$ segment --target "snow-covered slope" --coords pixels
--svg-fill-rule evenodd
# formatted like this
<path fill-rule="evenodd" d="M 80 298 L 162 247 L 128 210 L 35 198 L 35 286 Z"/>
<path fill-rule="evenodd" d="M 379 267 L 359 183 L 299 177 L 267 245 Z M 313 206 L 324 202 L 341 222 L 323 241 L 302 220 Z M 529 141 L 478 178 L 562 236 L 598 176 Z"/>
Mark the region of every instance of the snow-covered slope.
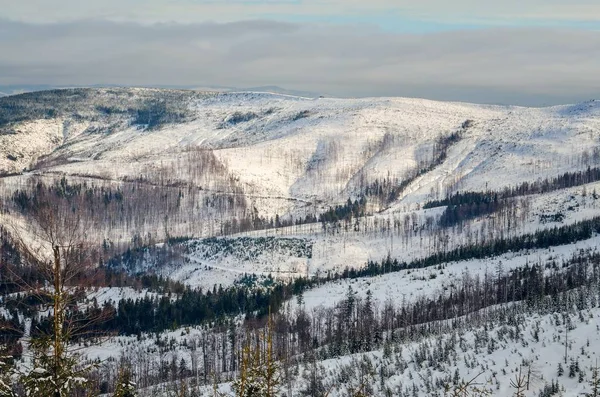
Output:
<path fill-rule="evenodd" d="M 450 321 L 446 323 L 436 332 L 437 326 L 423 336 L 416 334 L 411 339 L 387 342 L 382 349 L 316 361 L 317 377 L 331 396 L 348 396 L 348 391 L 364 385 L 369 396 L 443 396 L 444 386 L 454 387 L 454 380 L 475 380 L 475 385 L 487 389 L 492 396 L 512 396 L 516 390 L 511 386 L 519 374 L 528 380 L 526 396 L 536 396 L 547 386 L 558 381 L 561 396 L 574 397 L 591 392 L 590 382 L 600 354 L 600 308 L 594 307 L 566 312 L 532 313 L 523 306 L 505 309 L 514 320 L 509 325 L 496 319 L 492 309 L 480 319 L 474 314 L 470 323 L 464 319 L 453 329 Z M 187 327 L 162 333 L 160 337 L 150 334 L 126 337 L 116 337 L 100 345 L 84 349 L 88 359 L 107 359 L 125 355 L 132 357 L 144 357 L 145 362 L 193 362 L 201 356 L 201 342 L 211 332 L 203 327 Z M 282 389 L 301 395 L 315 376 L 309 360 L 304 360 L 302 364 L 294 366 L 289 381 L 282 380 Z M 162 383 L 146 390 L 154 395 L 167 396 L 172 393 L 173 383 Z M 197 391 L 201 395 L 212 395 L 214 385 L 195 387 L 186 382 L 186 388 Z M 233 396 L 230 381 L 216 386 L 226 396 Z"/>
<path fill-rule="evenodd" d="M 365 187 L 376 179 L 404 180 L 417 166 L 431 161 L 433 145 L 437 139 L 462 129 L 461 140 L 449 148 L 447 159 L 437 167 L 413 181 L 401 196 L 402 203 L 416 203 L 431 195 L 442 197 L 449 188 L 484 190 L 494 175 L 503 175 L 494 179 L 494 188 L 584 167 L 599 160 L 597 152 L 600 134 L 600 102 L 537 109 L 434 102 L 420 99 L 386 98 L 356 99 L 305 98 L 265 93 L 200 93 L 180 91 L 137 89 L 85 89 L 77 98 L 57 94 L 57 105 L 44 113 L 21 111 L 23 120 L 5 123 L 0 148 L 0 172 L 12 172 L 33 166 L 40 155 L 46 156 L 38 166 L 39 172 L 55 172 L 119 179 L 147 174 L 150 168 L 174 169 L 172 179 L 195 182 L 176 166 L 187 149 L 209 148 L 249 195 L 258 195 L 274 199 L 256 203 L 258 211 L 272 215 L 275 208 L 280 215 L 304 212 L 309 204 L 324 202 L 328 205 L 358 196 Z M 10 96 L 1 101 L 16 100 L 20 96 Z"/>
<path fill-rule="evenodd" d="M 422 208 L 426 202 L 460 191 L 493 191 L 600 166 L 600 101 L 547 108 L 502 107 L 398 98 L 339 99 L 309 98 L 261 92 L 230 92 L 226 93 L 141 89 L 74 89 L 0 98 L 0 173 L 17 174 L 0 178 L 1 199 L 8 204 L 0 219 L 27 224 L 27 214 L 8 198 L 16 189 L 34 189 L 29 177 L 49 183 L 60 176 L 89 188 L 90 200 L 105 195 L 90 212 L 112 229 L 94 231 L 98 242 L 132 249 L 121 264 L 132 273 L 151 271 L 208 291 L 216 284 L 266 282 L 300 276 L 316 276 L 365 266 L 368 261 L 381 261 L 386 257 L 408 262 L 462 247 L 469 247 L 573 224 L 600 216 L 599 178 L 503 199 L 503 208 L 447 227 L 438 222 L 446 207 Z M 397 345 L 393 353 L 378 351 L 364 353 L 382 379 L 374 379 L 376 395 L 383 395 L 383 387 L 389 387 L 393 395 L 426 395 L 427 384 L 455 374 L 468 378 L 482 372 L 481 378 L 491 381 L 497 395 L 510 395 L 509 382 L 522 362 L 532 362 L 546 382 L 552 379 L 562 350 L 564 321 L 558 313 L 534 313 L 515 330 L 513 325 L 461 328 L 463 342 L 446 362 L 434 366 L 413 357 L 455 337 L 451 332 Z M 469 259 L 371 277 L 325 282 L 284 303 L 285 310 L 296 311 L 301 306 L 312 314 L 328 310 L 343 300 L 350 288 L 362 299 L 370 291 L 377 307 L 390 300 L 399 305 L 425 297 L 438 298 L 468 277 L 484 277 L 501 267 L 505 271 L 536 263 L 545 264 L 574 257 L 582 252 L 596 252 L 600 237 L 594 233 L 578 241 L 570 240 L 559 246 L 501 253 L 497 257 Z M 207 325 L 162 332 L 172 346 L 166 351 L 149 334 L 114 338 L 101 347 L 88 350 L 90 357 L 114 358 L 127 349 L 150 355 L 179 355 L 189 361 L 193 358 L 187 342 L 211 333 Z M 597 353 L 599 309 L 593 306 L 573 315 L 571 357 L 579 356 L 587 381 Z M 337 205 L 365 196 L 365 215 L 336 222 L 316 222 L 314 217 Z M 87 304 L 159 296 L 142 288 L 101 288 L 89 293 Z M 326 382 L 332 385 L 351 370 L 344 367 L 360 356 L 346 356 L 321 362 Z M 585 390 L 584 384 L 567 377 L 559 379 L 572 396 Z M 298 376 L 293 390 L 304 387 Z M 168 237 L 177 237 L 168 244 L 161 243 Z M 377 191 L 382 185 L 392 193 Z M 344 395 L 339 388 L 330 395 Z"/>
<path fill-rule="evenodd" d="M 191 252 L 188 262 L 163 271 L 178 279 L 201 285 L 217 282 L 229 284 L 242 273 L 308 274 L 351 266 L 360 267 L 369 260 L 379 260 L 387 255 L 408 260 L 435 253 L 441 233 L 430 228 L 443 209 L 419 210 L 427 200 L 443 198 L 448 192 L 493 190 L 600 165 L 600 101 L 546 108 L 505 107 L 399 98 L 339 99 L 327 98 L 307 98 L 261 92 L 231 92 L 225 93 L 146 89 L 113 89 L 67 89 L 0 98 L 0 172 L 11 173 L 27 169 L 50 180 L 60 174 L 92 184 L 138 180 L 161 186 L 188 187 L 184 200 L 191 210 L 221 194 L 243 198 L 245 204 L 225 217 L 212 207 L 188 217 L 185 212 L 170 217 L 169 235 L 214 236 L 225 222 L 238 222 L 240 216 L 288 219 L 320 214 L 330 207 L 359 197 L 376 182 L 393 186 L 405 185 L 392 203 L 368 197 L 368 212 L 375 214 L 360 221 L 360 228 L 346 227 L 343 233 L 324 233 L 319 223 L 244 234 L 240 237 L 288 237 L 300 239 L 313 248 L 310 257 L 297 258 L 276 252 L 242 261 L 232 256 L 216 256 L 206 259 Z M 596 200 L 584 195 L 579 187 L 527 198 L 526 219 L 509 232 L 515 235 L 557 225 L 540 221 L 542 216 L 563 213 L 562 223 L 570 223 L 598 215 Z M 466 233 L 443 231 L 445 250 L 466 243 Z M 163 219 L 136 232 L 159 240 L 165 237 Z M 2 179 L 4 195 L 21 186 L 29 175 Z M 460 137 L 447 146 L 444 157 L 439 157 L 439 139 L 453 134 Z M 129 242 L 131 235 L 124 227 L 106 238 Z M 489 234 L 485 220 L 474 220 L 468 229 Z M 415 230 L 411 233 L 390 232 L 390 224 Z M 590 183 L 586 188 L 588 193 L 600 187 Z"/>

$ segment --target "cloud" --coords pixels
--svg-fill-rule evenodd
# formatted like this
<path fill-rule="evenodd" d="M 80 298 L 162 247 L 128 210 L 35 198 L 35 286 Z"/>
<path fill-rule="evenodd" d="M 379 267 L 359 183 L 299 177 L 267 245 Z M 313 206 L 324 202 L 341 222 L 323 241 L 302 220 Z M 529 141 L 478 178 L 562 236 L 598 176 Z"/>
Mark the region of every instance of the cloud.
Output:
<path fill-rule="evenodd" d="M 425 97 L 433 99 L 495 103 L 544 104 L 579 101 L 600 95 L 600 86 L 597 73 L 600 68 L 600 33 L 593 31 L 541 28 L 497 28 L 472 31 L 443 32 L 431 34 L 402 34 L 344 26 L 286 23 L 260 20 L 228 23 L 176 24 L 143 24 L 89 20 L 41 25 L 0 20 L 0 85 L 28 84 L 89 85 L 93 84 L 206 86 L 213 85 L 244 87 L 270 85 L 342 96 L 375 96 L 384 95 Z"/>
<path fill-rule="evenodd" d="M 316 17 L 329 16 L 338 17 L 394 16 L 405 19 L 416 19 L 450 23 L 505 25 L 536 23 L 550 24 L 587 21 L 597 26 L 600 19 L 600 3 L 596 0 L 504 0 L 500 1 L 478 0 L 276 0 L 111 0 L 96 1 L 64 0 L 55 1 L 39 0 L 17 1 L 13 0 L 0 0 L 4 18 L 23 21 L 50 22 L 95 18 L 126 21 L 195 23 L 209 21 L 219 22 L 261 18 L 271 15 L 281 18 L 292 17 Z"/>

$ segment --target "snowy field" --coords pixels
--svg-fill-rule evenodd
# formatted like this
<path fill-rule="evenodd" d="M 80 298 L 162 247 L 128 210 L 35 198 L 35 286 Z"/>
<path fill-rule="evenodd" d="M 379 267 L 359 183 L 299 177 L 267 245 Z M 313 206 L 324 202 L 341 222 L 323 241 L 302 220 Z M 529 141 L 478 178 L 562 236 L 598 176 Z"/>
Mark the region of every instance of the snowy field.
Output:
<path fill-rule="evenodd" d="M 214 284 L 231 285 L 244 274 L 269 275 L 276 279 L 287 279 L 298 276 L 325 275 L 327 271 L 342 271 L 347 267 L 362 268 L 370 261 L 381 261 L 388 256 L 400 260 L 409 261 L 426 257 L 433 254 L 442 247 L 448 250 L 464 245 L 476 243 L 475 235 L 499 238 L 498 231 L 491 228 L 491 221 L 485 217 L 469 222 L 461 228 L 449 228 L 441 231 L 423 229 L 429 218 L 438 219 L 444 208 L 434 208 L 425 210 L 387 212 L 361 219 L 359 231 L 344 227 L 338 232 L 324 232 L 320 223 L 244 233 L 225 238 L 225 242 L 247 239 L 246 248 L 256 250 L 260 246 L 259 241 L 265 238 L 284 240 L 291 239 L 303 242 L 310 249 L 302 255 L 295 255 L 285 251 L 265 250 L 254 256 L 241 258 L 229 252 L 217 252 L 208 258 L 202 254 L 203 241 L 191 242 L 199 247 L 187 256 L 186 260 L 160 268 L 158 272 L 193 286 L 211 288 Z M 527 209 L 519 208 L 517 213 L 524 212 L 523 220 L 514 224 L 510 232 L 502 231 L 506 238 L 571 224 L 600 215 L 600 198 L 594 198 L 591 192 L 600 190 L 600 182 L 543 194 L 524 197 Z M 404 235 L 403 231 L 386 229 L 387 225 L 405 221 L 406 215 L 418 225 L 417 230 Z M 441 280 L 429 279 L 432 269 L 416 270 L 409 280 L 422 278 L 424 287 L 434 285 Z M 551 216 L 558 213 L 565 215 L 562 221 L 546 221 L 544 216 Z M 559 252 L 571 249 L 566 246 L 554 248 Z M 495 265 L 493 259 L 490 264 L 484 264 L 491 270 Z M 595 244 L 595 239 L 592 243 L 581 242 L 585 247 Z"/>

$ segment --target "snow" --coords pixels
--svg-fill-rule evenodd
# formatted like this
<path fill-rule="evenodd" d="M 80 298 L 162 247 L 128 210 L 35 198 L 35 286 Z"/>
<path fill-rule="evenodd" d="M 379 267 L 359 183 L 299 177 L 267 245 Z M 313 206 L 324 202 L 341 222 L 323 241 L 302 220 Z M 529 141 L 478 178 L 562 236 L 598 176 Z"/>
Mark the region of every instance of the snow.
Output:
<path fill-rule="evenodd" d="M 191 285 L 210 287 L 215 284 L 230 285 L 243 274 L 271 275 L 275 278 L 282 277 L 324 274 L 329 270 L 342 271 L 347 267 L 361 268 L 369 261 L 380 261 L 388 256 L 406 261 L 423 258 L 434 253 L 434 244 L 442 238 L 447 238 L 447 250 L 469 243 L 469 234 L 472 238 L 477 233 L 489 233 L 487 226 L 488 219 L 477 219 L 463 227 L 446 229 L 441 235 L 435 231 L 421 230 L 428 217 L 436 218 L 442 213 L 443 207 L 407 212 L 394 212 L 390 211 L 360 220 L 360 231 L 353 230 L 354 221 L 350 227 L 341 226 L 340 232 L 323 232 L 321 224 L 312 224 L 244 233 L 226 238 L 230 241 L 242 238 L 251 238 L 248 247 L 254 248 L 260 238 L 291 239 L 305 242 L 310 248 L 310 255 L 298 257 L 285 252 L 265 252 L 261 255 L 242 260 L 226 253 L 218 253 L 208 258 L 200 258 L 197 251 L 190 254 L 187 261 L 174 266 L 161 269 L 162 273 Z M 543 194 L 525 197 L 528 209 L 522 222 L 515 223 L 511 232 L 505 234 L 506 238 L 571 224 L 600 215 L 600 200 L 593 197 L 591 191 L 600 190 L 600 182 Z M 405 221 L 405 216 L 414 214 L 419 230 L 406 235 L 402 232 L 385 230 L 386 225 Z M 558 213 L 564 214 L 563 222 L 546 222 L 541 219 L 541 215 L 552 215 Z M 428 279 L 432 270 L 414 270 L 415 274 L 425 273 L 411 278 L 425 278 L 425 286 L 437 281 Z M 553 248 L 560 252 L 570 246 Z M 202 245 L 202 240 L 189 243 Z"/>
<path fill-rule="evenodd" d="M 566 397 L 573 397 L 589 391 L 588 381 L 600 355 L 600 308 L 593 308 L 569 315 L 572 326 L 568 333 L 569 347 L 567 351 L 568 363 L 564 365 L 565 344 L 565 330 L 563 313 L 537 314 L 523 313 L 518 329 L 513 326 L 493 326 L 487 329 L 477 325 L 456 331 L 403 342 L 392 346 L 390 356 L 386 357 L 383 349 L 319 361 L 320 371 L 326 385 L 331 385 L 331 396 L 343 396 L 347 387 L 356 386 L 358 374 L 341 384 L 339 380 L 340 369 L 350 366 L 355 372 L 359 362 L 369 361 L 373 367 L 372 375 L 368 376 L 369 383 L 375 390 L 376 395 L 382 395 L 380 387 L 380 369 L 385 368 L 390 374 L 383 383 L 397 394 L 397 387 L 417 387 L 419 396 L 428 395 L 423 384 L 426 379 L 452 377 L 457 369 L 461 379 L 468 380 L 478 376 L 476 381 L 485 385 L 488 381 L 494 395 L 505 396 L 514 394 L 510 384 L 520 369 L 526 372 L 528 367 L 522 365 L 529 362 L 532 370 L 530 389 L 527 395 L 537 395 L 538 391 L 553 380 L 559 381 Z M 149 354 L 167 361 L 173 355 L 190 362 L 190 341 L 201 336 L 203 331 L 193 326 L 163 333 L 160 338 L 164 341 L 174 341 L 177 350 L 169 352 L 159 351 L 152 337 L 142 336 L 141 341 L 133 337 L 116 337 L 100 346 L 86 348 L 87 357 L 106 360 L 110 357 L 119 357 L 121 351 L 131 354 Z M 425 351 L 432 353 L 436 345 L 448 343 L 453 336 L 457 341 L 448 361 L 416 363 L 415 354 Z M 300 365 L 300 372 L 291 383 L 295 395 L 306 385 L 301 376 L 307 369 L 307 365 Z M 577 373 L 574 378 L 568 377 L 570 359 L 578 361 L 584 380 L 580 384 Z M 218 384 L 218 390 L 231 394 L 231 383 Z M 564 375 L 558 377 L 557 370 L 560 362 L 565 370 Z M 509 337 L 510 332 L 517 332 L 521 335 L 517 341 Z M 159 392 L 168 388 L 166 383 L 155 387 Z M 206 393 L 212 391 L 213 386 L 207 386 L 200 389 Z M 400 360 L 407 366 L 402 369 L 397 367 Z M 490 340 L 494 342 L 490 349 Z"/>
<path fill-rule="evenodd" d="M 63 115 L 60 119 L 27 120 L 12 126 L 19 133 L 0 136 L 0 171 L 20 171 L 41 155 L 46 155 L 43 168 L 33 171 L 47 180 L 65 175 L 71 179 L 98 185 L 107 184 L 116 185 L 143 176 L 156 184 L 165 174 L 173 184 L 197 189 L 198 200 L 225 194 L 244 196 L 248 209 L 268 218 L 303 218 L 360 195 L 366 185 L 385 178 L 401 181 L 414 170 L 418 163 L 430 161 L 432 146 L 438 138 L 462 130 L 462 139 L 449 148 L 447 158 L 443 163 L 412 181 L 398 199 L 387 208 L 379 208 L 373 200 L 368 207 L 393 221 L 413 212 L 425 216 L 436 212 L 419 212 L 418 206 L 431 199 L 444 197 L 451 190 L 495 190 L 600 164 L 593 150 L 600 150 L 600 101 L 546 108 L 527 108 L 439 102 L 409 98 L 313 99 L 260 92 L 233 92 L 187 96 L 172 101 L 192 114 L 184 121 L 150 130 L 130 123 L 122 114 L 112 120 L 89 109 L 91 116 L 83 121 Z M 416 252 L 379 237 L 322 238 L 313 231 L 291 234 L 314 241 L 315 258 L 308 264 L 310 272 L 360 265 L 370 259 L 379 260 L 389 252 L 407 257 L 419 256 Z M 202 222 L 188 223 L 184 213 L 170 224 L 170 235 L 212 236 L 225 219 L 207 209 Z M 108 101 L 118 107 L 123 97 L 144 98 L 153 95 L 172 95 L 171 90 L 123 89 L 117 94 L 101 88 L 88 94 L 90 106 Z M 3 197 L 22 186 L 29 175 L 1 178 Z M 217 171 L 200 164 L 194 154 L 198 150 L 210 151 L 221 168 Z M 116 242 L 127 242 L 130 236 L 129 230 L 113 230 L 111 234 L 100 236 Z M 155 224 L 150 224 L 139 234 L 163 238 L 162 229 Z M 319 253 L 342 246 L 337 258 L 319 257 Z M 2 165 L 17 151 L 23 154 L 15 165 Z M 187 268 L 177 278 L 196 277 Z M 233 278 L 223 272 L 219 280 L 229 284 Z M 579 214 L 582 218 L 596 211 L 587 209 Z M 255 272 L 269 272 L 269 269 L 256 267 Z M 227 264 L 213 263 L 217 267 L 232 268 Z M 425 249 L 419 239 L 418 251 Z M 533 221 L 529 231 L 538 227 Z M 410 248 L 417 246 L 412 238 Z"/>
<path fill-rule="evenodd" d="M 363 266 L 369 260 L 379 261 L 388 255 L 398 259 L 409 260 L 430 255 L 440 235 L 423 229 L 406 236 L 386 231 L 384 225 L 405 222 L 406 216 L 414 216 L 420 229 L 430 217 L 437 218 L 444 209 L 418 210 L 429 199 L 443 197 L 448 189 L 471 190 L 493 190 L 596 165 L 593 149 L 600 149 L 600 102 L 537 109 L 438 102 L 418 99 L 394 98 L 340 99 L 327 98 L 311 99 L 266 93 L 238 92 L 197 96 L 183 103 L 195 116 L 184 122 L 152 130 L 124 124 L 109 133 L 88 132 L 87 124 L 65 119 L 28 121 L 13 127 L 21 133 L 5 136 L 6 148 L 16 142 L 45 142 L 45 135 L 55 136 L 59 146 L 49 158 L 56 160 L 56 164 L 35 172 L 48 180 L 64 173 L 74 180 L 116 186 L 124 179 L 169 171 L 172 179 L 201 188 L 198 200 L 220 194 L 244 194 L 248 208 L 265 217 L 302 217 L 320 212 L 359 194 L 363 186 L 381 178 L 403 178 L 421 161 L 429 160 L 432 145 L 438 137 L 463 129 L 461 140 L 450 148 L 443 163 L 412 181 L 397 201 L 384 211 L 360 221 L 361 231 L 343 230 L 339 233 L 323 233 L 320 223 L 247 233 L 238 236 L 260 237 L 267 236 L 298 238 L 312 245 L 312 257 L 295 258 L 282 253 L 241 261 L 225 255 L 207 260 L 192 254 L 183 262 L 159 271 L 194 286 L 210 287 L 215 284 L 231 285 L 244 273 L 288 277 Z M 514 236 L 559 225 L 540 221 L 540 216 L 564 213 L 566 224 L 598 215 L 597 203 L 579 187 L 527 198 L 530 210 L 526 220 L 511 232 Z M 210 236 L 219 226 L 218 214 L 206 210 L 204 222 L 186 223 L 184 214 L 169 227 L 172 235 Z M 223 168 L 222 172 L 202 170 L 194 177 L 187 165 L 198 161 L 188 152 L 199 148 L 211 151 Z M 442 232 L 449 249 L 466 243 L 469 230 L 451 230 Z M 3 196 L 24 185 L 25 175 L 2 179 Z M 120 229 L 102 237 L 117 242 L 129 241 L 130 233 Z M 483 218 L 468 225 L 471 233 L 484 233 L 487 221 Z M 153 233 L 160 239 L 157 226 L 150 224 L 140 234 Z M 145 96 L 145 89 L 131 89 L 131 95 Z M 586 186 L 588 194 L 600 188 L 598 183 Z M 467 128 L 463 128 L 466 120 L 472 120 Z M 105 91 L 95 93 L 101 99 Z"/>
<path fill-rule="evenodd" d="M 368 260 L 379 261 L 388 256 L 406 261 L 425 257 L 441 249 L 450 250 L 482 236 L 500 237 L 492 216 L 476 219 L 461 227 L 440 230 L 426 226 L 439 217 L 445 208 L 419 209 L 429 200 L 443 198 L 447 192 L 495 190 L 600 165 L 600 101 L 546 108 L 488 106 L 401 98 L 315 99 L 256 92 L 239 92 L 194 96 L 182 104 L 193 115 L 182 122 L 151 129 L 122 120 L 75 121 L 76 116 L 23 121 L 11 127 L 16 133 L 0 135 L 0 172 L 20 172 L 44 156 L 45 167 L 31 171 L 47 181 L 64 174 L 73 180 L 114 187 L 142 176 L 157 184 L 156 175 L 168 175 L 174 186 L 198 189 L 198 201 L 217 195 L 244 195 L 248 210 L 269 218 L 306 217 L 360 195 L 366 185 L 385 178 L 404 180 L 421 163 L 431 161 L 432 147 L 438 138 L 461 130 L 462 138 L 448 149 L 447 158 L 435 168 L 416 177 L 389 207 L 369 203 L 372 215 L 324 232 L 321 223 L 241 233 L 220 240 L 235 247 L 235 251 L 219 250 L 208 240 L 222 221 L 214 209 L 207 210 L 202 222 L 190 225 L 184 215 L 171 228 L 175 235 L 192 235 L 198 237 L 182 244 L 188 249 L 180 260 L 159 266 L 149 258 L 144 268 L 205 289 L 217 284 L 232 285 L 246 273 L 283 279 L 365 266 Z M 390 299 L 397 304 L 426 296 L 439 296 L 466 277 L 492 276 L 500 265 L 506 271 L 532 263 L 566 259 L 582 250 L 597 251 L 600 235 L 590 239 L 558 247 L 509 253 L 493 258 L 446 263 L 441 267 L 409 270 L 368 278 L 331 282 L 303 293 L 304 307 L 312 313 L 341 301 L 350 287 L 363 299 L 369 290 L 378 306 Z M 465 379 L 485 368 L 482 379 L 493 377 L 500 383 L 496 395 L 510 395 L 509 380 L 523 359 L 533 359 L 539 376 L 548 381 L 556 376 L 556 368 L 564 350 L 562 329 L 552 315 L 531 315 L 522 326 L 525 343 L 500 342 L 500 348 L 485 356 L 473 347 L 477 329 L 464 333 L 467 346 L 446 369 L 451 375 L 456 368 Z M 591 192 L 600 190 L 600 182 L 516 199 L 518 222 L 509 230 L 499 227 L 506 238 L 600 216 L 599 201 Z M 573 356 L 583 347 L 586 354 L 579 355 L 586 374 L 600 352 L 600 308 L 588 310 L 570 333 Z M 159 353 L 152 335 L 143 335 L 140 340 L 134 337 L 112 337 L 99 346 L 86 348 L 87 357 L 105 360 L 118 357 L 122 351 Z M 152 292 L 130 288 L 99 288 L 89 291 L 87 302 L 106 303 L 157 295 Z M 389 378 L 389 386 L 419 384 L 427 369 L 412 367 Z M 160 337 L 177 343 L 201 336 L 207 329 L 191 327 L 162 333 Z M 30 174 L 0 178 L 2 199 L 24 186 Z M 333 372 L 360 356 L 347 356 L 322 362 L 329 381 L 334 382 Z M 2 224 L 15 224 L 30 243 L 25 220 L 12 213 L 2 213 Z M 573 396 L 584 391 L 586 386 L 564 376 L 559 380 Z M 195 156 L 198 150 L 212 154 L 218 166 L 211 170 Z M 407 343 L 400 355 L 408 362 L 421 341 Z M 124 228 L 112 233 L 112 241 L 129 241 L 131 237 Z M 364 354 L 381 367 L 385 361 L 381 350 Z M 189 362 L 189 348 L 179 344 L 174 351 Z M 532 339 L 532 330 L 538 323 L 542 334 L 539 342 Z M 143 89 L 129 89 L 128 94 L 141 97 L 149 92 Z M 107 99 L 108 94 L 100 89 L 90 101 Z M 548 222 L 547 217 L 559 213 L 565 216 L 560 222 Z M 478 361 L 474 368 L 465 367 L 465 361 Z M 289 304 L 293 311 L 299 305 L 293 298 Z M 540 381 L 532 388 L 535 393 L 544 383 Z M 151 224 L 145 232 L 159 233 Z M 291 248 L 298 246 L 306 248 L 300 253 Z M 498 336 L 498 329 L 491 329 L 490 334 Z"/>
<path fill-rule="evenodd" d="M 571 244 L 543 249 L 529 250 L 501 255 L 496 257 L 445 263 L 441 271 L 437 266 L 428 268 L 404 270 L 373 277 L 364 277 L 353 279 L 338 280 L 309 290 L 303 294 L 304 308 L 310 311 L 323 307 L 333 307 L 345 298 L 350 287 L 361 298 L 365 298 L 368 290 L 372 293 L 373 300 L 381 305 L 387 300 L 409 303 L 421 297 L 436 297 L 444 294 L 451 290 L 453 285 L 459 285 L 465 276 L 484 278 L 485 274 L 494 278 L 500 265 L 504 272 L 525 266 L 538 263 L 545 264 L 554 260 L 559 263 L 563 260 L 568 260 L 575 254 L 582 252 L 597 252 L 600 241 L 600 236 Z M 291 300 L 292 309 L 298 306 L 296 300 Z"/>
<path fill-rule="evenodd" d="M 425 161 L 436 138 L 457 131 L 466 120 L 474 120 L 460 142 L 452 148 L 444 164 L 413 182 L 399 204 L 420 202 L 433 191 L 442 196 L 451 185 L 466 190 L 484 190 L 493 172 L 501 172 L 504 178 L 493 181 L 496 189 L 523 181 L 581 168 L 576 158 L 598 146 L 600 104 L 593 102 L 579 105 L 537 109 L 436 102 L 417 99 L 394 98 L 340 99 L 323 98 L 310 99 L 267 93 L 222 93 L 196 98 L 184 103 L 195 116 L 189 121 L 148 131 L 138 126 L 122 127 L 105 134 L 78 131 L 54 142 L 55 153 L 50 156 L 60 162 L 44 171 L 95 176 L 112 179 L 139 175 L 145 166 L 174 164 L 184 148 L 195 147 L 211 149 L 233 177 L 243 186 L 246 194 L 266 196 L 274 199 L 254 203 L 261 214 L 291 214 L 306 209 L 294 199 L 310 203 L 325 201 L 329 204 L 343 201 L 358 192 L 361 181 L 369 182 L 386 177 L 401 178 L 421 160 Z M 5 136 L 5 149 L 18 142 L 40 142 L 45 133 L 62 137 L 58 124 L 64 124 L 65 120 L 39 121 L 34 133 Z M 227 123 L 235 113 L 254 115 L 246 121 Z M 47 155 L 49 148 L 46 143 L 43 149 L 30 144 L 32 150 Z M 23 123 L 24 131 L 32 122 Z M 34 158 L 32 153 L 22 158 Z"/>
<path fill-rule="evenodd" d="M 568 358 L 578 358 L 580 367 L 587 374 L 584 383 L 579 383 L 577 378 L 568 378 L 568 364 L 562 363 L 566 373 L 562 377 L 557 376 L 558 363 L 562 361 L 564 356 L 564 325 L 556 325 L 555 315 L 534 315 L 527 317 L 525 323 L 520 325 L 523 342 L 517 343 L 506 341 L 498 337 L 499 327 L 487 331 L 491 338 L 495 338 L 499 348 L 491 352 L 482 352 L 474 347 L 475 334 L 484 332 L 483 328 L 472 330 L 460 335 L 465 341 L 466 350 L 457 349 L 456 365 L 442 365 L 445 369 L 444 374 L 433 369 L 433 376 L 453 375 L 457 368 L 462 379 L 469 380 L 481 373 L 478 382 L 485 383 L 491 380 L 493 395 L 504 396 L 513 395 L 514 391 L 510 386 L 510 380 L 514 379 L 523 360 L 532 362 L 533 375 L 530 389 L 527 395 L 535 395 L 547 383 L 557 379 L 566 390 L 563 396 L 577 396 L 584 392 L 589 392 L 588 380 L 600 354 L 600 335 L 598 331 L 600 324 L 600 309 L 596 308 L 585 312 L 583 322 L 572 316 L 575 327 L 568 336 L 572 343 L 568 351 Z M 385 384 L 393 389 L 399 384 L 412 387 L 413 383 L 420 387 L 419 395 L 427 395 L 422 385 L 422 378 L 427 376 L 427 363 L 421 369 L 413 364 L 413 354 L 422 345 L 430 344 L 428 350 L 434 346 L 437 338 L 429 338 L 422 341 L 404 344 L 400 356 L 409 364 L 409 368 L 402 373 L 394 374 Z M 393 359 L 383 359 L 383 350 L 362 355 L 348 356 L 321 362 L 325 368 L 326 378 L 334 382 L 333 373 L 338 373 L 341 366 L 350 364 L 353 359 L 361 359 L 364 355 L 374 362 L 376 373 L 381 365 L 392 366 Z M 539 341 L 534 341 L 533 332 L 535 327 L 539 327 Z M 465 361 L 476 362 L 475 366 L 470 368 L 465 365 Z M 336 390 L 330 395 L 335 396 L 345 395 Z M 447 341 L 451 336 L 447 334 L 440 338 Z M 378 383 L 373 378 L 373 387 Z M 582 348 L 586 354 L 579 353 Z"/>
<path fill-rule="evenodd" d="M 157 293 L 142 289 L 138 290 L 128 287 L 101 287 L 91 289 L 86 296 L 86 302 L 90 303 L 95 300 L 99 307 L 102 307 L 107 302 L 112 304 L 113 306 L 118 307 L 119 301 L 129 299 L 133 300 L 142 299 L 146 297 L 155 298 L 161 296 Z"/>

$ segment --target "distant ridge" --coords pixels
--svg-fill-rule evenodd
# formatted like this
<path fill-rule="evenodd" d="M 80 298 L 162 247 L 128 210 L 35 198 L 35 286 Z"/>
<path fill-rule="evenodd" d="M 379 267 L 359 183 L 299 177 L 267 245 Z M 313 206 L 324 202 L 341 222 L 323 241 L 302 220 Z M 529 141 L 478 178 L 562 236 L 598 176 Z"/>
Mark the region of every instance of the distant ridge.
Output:
<path fill-rule="evenodd" d="M 14 95 L 29 92 L 43 91 L 56 89 L 77 88 L 116 88 L 120 87 L 127 88 L 150 88 L 173 89 L 184 89 L 198 91 L 231 92 L 267 92 L 301 97 L 316 98 L 324 94 L 309 91 L 288 89 L 273 85 L 250 87 L 215 86 L 211 85 L 198 85 L 194 86 L 190 85 L 183 86 L 179 85 L 164 85 L 148 86 L 144 85 L 138 86 L 126 86 L 115 84 L 97 84 L 95 85 L 10 85 L 4 86 L 0 85 L 0 97 Z"/>
<path fill-rule="evenodd" d="M 298 90 L 288 89 L 276 86 L 260 86 L 256 87 L 252 87 L 240 89 L 233 89 L 229 91 L 238 91 L 263 92 L 267 92 L 295 96 L 311 98 L 316 98 L 323 95 L 322 93 L 314 93 L 316 92 Z"/>

